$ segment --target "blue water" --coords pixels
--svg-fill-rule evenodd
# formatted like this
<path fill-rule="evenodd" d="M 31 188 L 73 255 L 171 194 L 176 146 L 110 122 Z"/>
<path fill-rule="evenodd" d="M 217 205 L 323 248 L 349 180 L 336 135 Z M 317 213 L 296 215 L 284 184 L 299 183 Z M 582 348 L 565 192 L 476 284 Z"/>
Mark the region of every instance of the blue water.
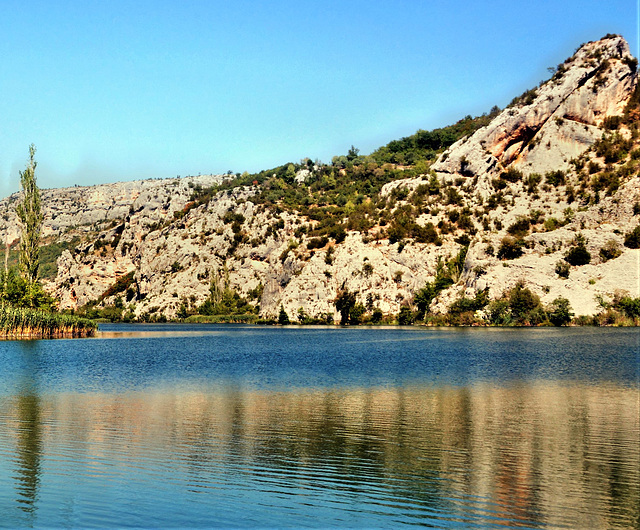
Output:
<path fill-rule="evenodd" d="M 634 329 L 549 329 L 285 328 L 221 325 L 103 325 L 97 339 L 0 342 L 0 527 L 388 527 L 410 525 L 485 528 L 635 528 L 640 514 L 639 425 L 640 333 Z"/>

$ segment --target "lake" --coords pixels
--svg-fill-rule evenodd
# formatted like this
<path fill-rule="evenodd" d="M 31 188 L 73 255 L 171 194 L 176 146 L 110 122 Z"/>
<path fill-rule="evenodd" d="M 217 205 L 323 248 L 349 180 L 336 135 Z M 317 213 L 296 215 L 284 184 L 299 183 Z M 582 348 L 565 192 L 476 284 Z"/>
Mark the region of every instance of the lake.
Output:
<path fill-rule="evenodd" d="M 586 328 L 494 329 L 263 327 L 232 325 L 104 325 L 96 339 L 0 341 L 0 527 L 394 527 L 414 525 L 442 528 L 637 528 L 640 524 L 640 436 L 639 432 L 640 332 L 635 329 Z"/>

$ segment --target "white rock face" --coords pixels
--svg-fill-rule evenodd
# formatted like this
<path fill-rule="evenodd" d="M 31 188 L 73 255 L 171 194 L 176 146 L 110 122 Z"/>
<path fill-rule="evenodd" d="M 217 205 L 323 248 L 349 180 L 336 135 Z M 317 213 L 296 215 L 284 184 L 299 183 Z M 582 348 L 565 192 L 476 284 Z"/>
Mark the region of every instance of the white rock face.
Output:
<path fill-rule="evenodd" d="M 638 79 L 625 59 L 630 58 L 629 47 L 623 38 L 617 37 L 583 45 L 575 55 L 564 63 L 565 72 L 535 90 L 535 96 L 529 104 L 519 103 L 504 110 L 486 127 L 479 130 L 470 137 L 461 140 L 449 148 L 432 167 L 439 175 L 476 176 L 492 178 L 511 165 L 526 174 L 568 169 L 570 159 L 580 155 L 602 135 L 601 125 L 606 117 L 621 115 Z"/>
<path fill-rule="evenodd" d="M 218 192 L 208 203 L 191 203 L 193 191 L 221 183 L 226 176 L 200 176 L 181 179 L 153 180 L 42 191 L 45 211 L 44 234 L 52 239 L 70 241 L 71 235 L 86 238 L 74 250 L 64 252 L 58 260 L 58 275 L 51 289 L 63 308 L 76 308 L 104 296 L 117 280 L 132 272 L 134 280 L 128 291 L 118 293 L 137 317 L 152 313 L 174 318 L 182 306 L 193 308 L 203 303 L 209 295 L 212 281 L 228 281 L 229 286 L 244 296 L 262 286 L 259 311 L 263 317 L 277 317 L 281 305 L 294 320 L 300 308 L 312 318 L 330 314 L 339 319 L 334 302 L 341 289 L 356 293 L 358 302 L 388 314 L 398 314 L 402 305 L 411 303 L 416 292 L 435 277 L 438 260 L 453 258 L 460 251 L 462 230 L 442 235 L 441 244 L 391 243 L 386 239 L 372 241 L 369 233 L 349 232 L 343 242 L 328 241 L 323 248 L 307 249 L 310 238 L 299 227 L 313 223 L 297 214 L 267 209 L 254 198 L 259 188 L 247 187 Z M 442 199 L 416 221 L 421 225 L 443 221 L 456 208 L 468 207 L 474 229 L 460 280 L 435 300 L 430 310 L 443 313 L 461 295 L 473 296 L 477 290 L 487 288 L 494 299 L 521 279 L 547 303 L 560 296 L 568 298 L 576 315 L 599 312 L 598 297 L 609 298 L 619 289 L 640 297 L 640 251 L 623 247 L 624 235 L 640 223 L 633 206 L 640 201 L 640 177 L 636 169 L 611 196 L 602 196 L 597 204 L 584 205 L 569 201 L 565 188 L 543 186 L 533 195 L 522 181 L 510 182 L 501 192 L 504 199 L 492 209 L 487 207 L 488 198 L 496 193 L 492 181 L 511 166 L 527 175 L 572 167 L 568 161 L 584 153 L 603 133 L 603 119 L 621 114 L 639 81 L 630 68 L 628 45 L 618 37 L 584 45 L 563 67 L 563 73 L 537 89 L 534 100 L 505 109 L 487 126 L 450 147 L 432 167 L 440 182 L 452 183 L 462 202 L 457 207 Z M 536 224 L 521 258 L 502 262 L 494 256 L 512 223 L 535 212 L 543 219 L 567 220 L 561 228 L 544 232 L 542 224 Z M 555 264 L 562 259 L 578 233 L 585 238 L 593 260 L 587 265 L 571 268 L 568 280 L 555 274 Z M 14 209 L 16 194 L 0 201 L 0 239 L 11 242 L 20 237 Z M 393 190 L 406 189 L 408 195 L 429 180 L 423 176 L 389 182 L 381 190 L 380 197 L 401 196 Z M 598 251 L 610 241 L 616 241 L 623 254 L 603 263 Z M 294 181 L 303 190 L 316 168 L 298 171 Z M 102 303 L 113 304 L 115 296 L 107 296 Z M 591 152 L 589 158 L 602 164 Z"/>
<path fill-rule="evenodd" d="M 57 235 L 73 227 L 85 226 L 116 219 L 124 219 L 131 211 L 144 212 L 146 221 L 163 219 L 165 215 L 184 208 L 194 186 L 209 187 L 222 182 L 229 177 L 221 175 L 205 175 L 194 177 L 186 177 L 182 179 L 155 179 L 88 186 L 77 186 L 69 188 L 40 190 L 44 216 L 42 236 Z M 16 241 L 19 237 L 19 227 L 15 212 L 15 203 L 19 197 L 19 192 L 0 200 L 0 241 Z"/>

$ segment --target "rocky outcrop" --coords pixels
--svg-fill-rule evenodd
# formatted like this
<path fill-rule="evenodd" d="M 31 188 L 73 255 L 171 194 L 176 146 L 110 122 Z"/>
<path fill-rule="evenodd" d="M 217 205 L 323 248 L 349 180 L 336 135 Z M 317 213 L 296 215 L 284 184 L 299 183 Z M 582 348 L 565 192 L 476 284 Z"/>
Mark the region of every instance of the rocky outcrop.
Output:
<path fill-rule="evenodd" d="M 163 220 L 175 211 L 181 210 L 188 201 L 195 187 L 209 187 L 220 183 L 228 177 L 223 175 L 203 175 L 203 176 L 169 179 L 154 179 L 89 186 L 77 186 L 69 188 L 41 190 L 41 200 L 43 207 L 44 219 L 42 232 L 44 237 L 52 235 L 58 236 L 72 229 L 83 228 L 87 231 L 97 225 L 115 220 L 123 220 L 131 213 L 143 213 L 139 217 L 149 224 Z M 19 237 L 19 227 L 15 212 L 15 204 L 19 197 L 19 192 L 0 200 L 0 241 L 16 241 Z"/>
<path fill-rule="evenodd" d="M 441 176 L 483 177 L 479 191 L 487 193 L 486 179 L 493 177 L 511 166 L 526 174 L 568 169 L 570 160 L 579 156 L 601 136 L 603 122 L 607 117 L 621 115 L 637 81 L 628 45 L 622 37 L 614 37 L 583 45 L 575 54 L 560 65 L 551 80 L 528 92 L 499 114 L 491 123 L 468 138 L 464 138 L 449 148 L 432 167 Z"/>
<path fill-rule="evenodd" d="M 451 146 L 433 165 L 429 174 L 391 181 L 380 190 L 379 199 L 395 208 L 410 206 L 411 194 L 437 179 L 442 191 L 416 219 L 418 225 L 447 225 L 451 219 L 464 213 L 468 219 L 466 229 L 442 230 L 436 243 L 392 242 L 371 234 L 385 230 L 381 225 L 365 233 L 355 231 L 311 245 L 307 229 L 315 223 L 295 212 L 267 207 L 255 198 L 261 189 L 251 186 L 232 188 L 194 202 L 200 191 L 222 182 L 226 176 L 206 176 L 132 182 L 44 191 L 45 219 L 44 234 L 53 239 L 80 237 L 82 241 L 73 251 L 65 251 L 58 261 L 58 275 L 51 289 L 63 308 L 76 308 L 95 300 L 111 305 L 116 299 L 109 289 L 121 278 L 134 275 L 126 290 L 116 293 L 137 318 L 160 314 L 173 319 L 181 308 L 193 308 L 205 302 L 213 283 L 224 282 L 259 305 L 261 316 L 276 317 L 281 305 L 292 318 L 301 310 L 310 317 L 330 314 L 339 319 L 334 302 L 340 290 L 355 293 L 360 304 L 396 315 L 402 306 L 411 303 L 416 292 L 436 276 L 437 265 L 457 255 L 468 236 L 468 253 L 456 283 L 435 299 L 430 310 L 443 313 L 456 298 L 487 288 L 493 299 L 523 279 L 547 304 L 559 296 L 568 297 L 576 314 L 593 314 L 599 310 L 598 301 L 621 289 L 639 296 L 640 251 L 623 247 L 624 235 L 638 224 L 640 197 L 638 166 L 626 152 L 628 170 L 619 177 L 619 187 L 581 200 L 574 195 L 593 178 L 585 172 L 589 163 L 604 168 L 605 160 L 590 148 L 603 135 L 605 119 L 622 115 L 639 81 L 625 40 L 615 37 L 582 46 L 575 55 L 559 66 L 553 78 L 502 111 L 489 125 Z M 533 224 L 523 240 L 522 256 L 501 260 L 496 253 L 517 220 L 530 219 Z M 572 268 L 569 278 L 561 278 L 554 269 L 579 235 L 593 258 L 589 264 Z M 12 196 L 0 202 L 0 238 L 11 241 L 18 237 Z M 317 166 L 306 167 L 295 174 L 294 183 L 302 192 L 312 185 Z M 565 183 L 550 186 L 543 178 L 544 173 L 564 169 Z M 617 246 L 621 255 L 605 262 L 599 252 L 607 244 Z M 516 170 L 516 178 L 499 179 L 508 170 Z M 534 186 L 526 177 L 535 173 L 542 175 Z M 630 137 L 629 126 L 617 134 Z"/>

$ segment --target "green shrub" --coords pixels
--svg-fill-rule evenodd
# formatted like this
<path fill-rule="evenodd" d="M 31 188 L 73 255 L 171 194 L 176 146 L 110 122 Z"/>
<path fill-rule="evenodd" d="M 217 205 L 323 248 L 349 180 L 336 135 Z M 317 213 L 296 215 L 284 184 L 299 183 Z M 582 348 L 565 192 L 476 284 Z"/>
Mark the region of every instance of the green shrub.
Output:
<path fill-rule="evenodd" d="M 626 316 L 630 318 L 640 318 L 640 297 L 636 298 L 632 298 L 628 296 L 623 297 L 614 299 L 613 306 L 616 309 L 622 312 Z"/>
<path fill-rule="evenodd" d="M 570 273 L 570 267 L 568 263 L 564 261 L 558 261 L 555 266 L 555 271 L 558 276 L 562 278 L 566 279 L 569 277 Z"/>
<path fill-rule="evenodd" d="M 455 316 L 465 313 L 474 313 L 474 312 L 484 308 L 489 302 L 488 294 L 489 292 L 487 287 L 486 289 L 477 291 L 474 298 L 467 298 L 463 296 L 451 304 L 448 311 L 450 315 Z"/>
<path fill-rule="evenodd" d="M 546 173 L 545 178 L 545 182 L 550 185 L 555 186 L 563 185 L 565 182 L 566 175 L 564 171 L 560 170 L 557 170 Z"/>
<path fill-rule="evenodd" d="M 632 231 L 627 234 L 624 241 L 625 246 L 632 249 L 636 249 L 640 248 L 640 224 L 635 227 Z"/>
<path fill-rule="evenodd" d="M 310 239 L 307 243 L 307 249 L 310 249 L 309 250 L 322 248 L 327 245 L 329 240 L 327 236 L 321 236 L 323 237 L 314 238 Z"/>
<path fill-rule="evenodd" d="M 446 191 L 446 204 L 451 205 L 456 205 L 461 206 L 463 201 L 462 197 L 457 190 L 453 187 L 448 187 Z"/>
<path fill-rule="evenodd" d="M 506 298 L 492 301 L 488 306 L 488 312 L 489 322 L 493 325 L 499 326 L 510 325 L 513 321 L 509 308 L 509 304 Z"/>
<path fill-rule="evenodd" d="M 501 179 L 514 183 L 522 180 L 523 176 L 522 172 L 512 167 L 508 167 L 507 171 L 501 173 L 500 176 Z"/>
<path fill-rule="evenodd" d="M 431 303 L 439 293 L 453 284 L 453 281 L 443 269 L 440 269 L 436 275 L 436 277 L 433 282 L 429 282 L 414 295 L 414 304 L 416 305 L 418 313 L 418 319 L 422 319 L 428 310 Z"/>
<path fill-rule="evenodd" d="M 507 228 L 507 232 L 512 235 L 518 237 L 522 237 L 528 234 L 530 227 L 531 221 L 527 218 L 520 218 Z"/>
<path fill-rule="evenodd" d="M 536 173 L 532 173 L 526 178 L 525 183 L 527 187 L 527 193 L 532 194 L 537 193 L 537 187 L 540 183 L 542 179 L 541 175 Z"/>
<path fill-rule="evenodd" d="M 332 228 L 329 232 L 329 236 L 333 238 L 337 244 L 342 243 L 345 239 L 347 234 L 345 228 L 341 225 L 337 225 Z"/>
<path fill-rule="evenodd" d="M 512 237 L 507 236 L 502 239 L 500 246 L 497 253 L 497 258 L 503 260 L 510 260 L 515 259 L 523 255 L 523 251 L 524 241 L 521 239 L 516 239 Z"/>
<path fill-rule="evenodd" d="M 637 70 L 638 64 L 638 60 L 630 55 L 627 55 L 623 57 L 622 62 L 628 66 L 633 74 L 635 74 Z"/>
<path fill-rule="evenodd" d="M 620 126 L 623 120 L 623 116 L 610 116 L 605 118 L 602 125 L 604 129 L 611 131 L 619 129 Z"/>
<path fill-rule="evenodd" d="M 436 243 L 440 240 L 436 229 L 432 222 L 428 222 L 424 227 L 414 223 L 411 228 L 411 234 L 414 238 L 416 242 L 421 243 Z"/>
<path fill-rule="evenodd" d="M 533 88 L 526 91 L 522 94 L 514 98 L 507 107 L 520 106 L 527 106 L 533 103 L 537 95 L 537 89 Z"/>
<path fill-rule="evenodd" d="M 0 305 L 7 304 L 17 307 L 23 307 L 37 309 L 51 310 L 55 304 L 54 300 L 49 294 L 44 291 L 40 282 L 36 281 L 29 286 L 27 281 L 12 267 L 7 272 L 0 270 Z"/>
<path fill-rule="evenodd" d="M 366 310 L 363 304 L 357 303 L 349 310 L 349 319 L 350 323 L 356 325 L 362 323 L 365 316 Z"/>
<path fill-rule="evenodd" d="M 591 260 L 591 255 L 586 248 L 584 244 L 579 244 L 569 249 L 564 258 L 567 263 L 574 266 L 579 266 L 588 264 Z"/>
<path fill-rule="evenodd" d="M 549 232 L 554 230 L 561 226 L 561 222 L 557 219 L 553 217 L 550 217 L 545 220 L 543 225 L 546 232 Z"/>
<path fill-rule="evenodd" d="M 330 246 L 327 250 L 325 254 L 325 258 L 324 260 L 327 265 L 332 265 L 334 259 L 333 255 L 335 250 L 334 246 Z"/>
<path fill-rule="evenodd" d="M 620 256 L 622 252 L 617 241 L 612 239 L 606 242 L 604 246 L 600 249 L 599 254 L 603 262 L 614 259 Z"/>

